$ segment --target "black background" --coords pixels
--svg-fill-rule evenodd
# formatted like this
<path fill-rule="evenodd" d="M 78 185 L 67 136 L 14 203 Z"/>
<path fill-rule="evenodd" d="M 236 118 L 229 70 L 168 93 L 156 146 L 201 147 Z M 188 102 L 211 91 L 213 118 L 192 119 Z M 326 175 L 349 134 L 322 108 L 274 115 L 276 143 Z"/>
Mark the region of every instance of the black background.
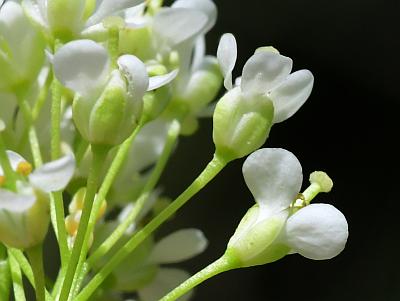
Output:
<path fill-rule="evenodd" d="M 232 300 L 236 301 L 255 300 L 306 300 L 310 301 L 351 300 L 400 300 L 399 195 L 398 155 L 397 144 L 399 138 L 398 117 L 400 98 L 398 94 L 399 80 L 400 0 L 351 0 L 325 1 L 300 0 L 234 1 L 215 1 L 219 9 L 218 23 L 208 36 L 208 52 L 215 55 L 220 35 L 226 32 L 235 34 L 238 44 L 238 60 L 234 75 L 238 77 L 245 62 L 259 46 L 274 45 L 282 54 L 293 58 L 295 70 L 306 68 L 312 71 L 315 77 L 314 89 L 308 101 L 292 118 L 273 127 L 266 146 L 284 148 L 293 152 L 302 164 L 306 187 L 309 173 L 315 170 L 324 170 L 335 180 L 332 193 L 318 195 L 316 202 L 331 203 L 343 212 L 348 219 L 350 236 L 345 250 L 337 257 L 328 261 L 312 261 L 297 255 L 288 256 L 273 264 L 228 272 L 215 277 L 199 287 L 193 300 Z M 244 213 L 253 203 L 252 196 L 244 183 L 241 172 L 242 159 L 232 163 L 209 185 L 181 210 L 175 220 L 162 228 L 160 233 L 168 233 L 175 229 L 185 227 L 197 227 L 203 229 L 211 244 L 205 253 L 181 266 L 194 273 L 224 253 L 226 244 Z M 201 130 L 191 137 L 182 139 L 163 178 L 164 191 L 172 197 L 177 196 L 197 175 L 211 158 L 213 151 L 211 119 L 201 122 Z"/>

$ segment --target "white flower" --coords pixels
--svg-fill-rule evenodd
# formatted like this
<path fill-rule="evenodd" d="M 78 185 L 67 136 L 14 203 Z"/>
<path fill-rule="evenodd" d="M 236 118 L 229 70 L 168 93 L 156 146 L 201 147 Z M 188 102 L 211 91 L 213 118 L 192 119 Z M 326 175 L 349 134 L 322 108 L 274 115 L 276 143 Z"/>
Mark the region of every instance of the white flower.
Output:
<path fill-rule="evenodd" d="M 291 73 L 293 63 L 290 58 L 279 54 L 276 50 L 272 48 L 260 48 L 255 53 L 246 63 L 243 69 L 242 76 L 238 81 L 239 85 L 236 89 L 240 89 L 241 94 L 244 99 L 252 99 L 262 96 L 272 100 L 274 107 L 274 123 L 282 122 L 292 116 L 304 103 L 310 95 L 313 85 L 314 78 L 310 71 L 304 69 Z M 233 89 L 232 80 L 232 72 L 235 65 L 237 54 L 236 40 L 232 34 L 227 33 L 222 36 L 218 49 L 217 56 L 226 81 L 224 83 L 227 90 Z"/>
<path fill-rule="evenodd" d="M 243 173 L 246 183 L 253 195 L 257 204 L 251 208 L 245 216 L 228 244 L 228 251 L 238 258 L 243 266 L 249 266 L 267 263 L 278 259 L 290 253 L 298 253 L 308 258 L 316 260 L 329 259 L 336 256 L 344 249 L 348 235 L 348 227 L 346 219 L 342 213 L 330 204 L 303 204 L 304 207 L 293 214 L 293 205 L 298 197 L 302 182 L 302 168 L 296 157 L 291 153 L 282 149 L 260 149 L 249 156 L 243 166 Z M 318 185 L 319 191 L 328 191 L 322 182 L 315 182 L 311 185 Z"/>
<path fill-rule="evenodd" d="M 7 151 L 7 153 L 12 169 L 18 174 L 17 191 L 6 190 L 4 187 L 0 189 L 0 241 L 12 247 L 21 248 L 28 248 L 42 242 L 47 232 L 49 220 L 49 201 L 46 193 L 60 190 L 66 187 L 74 172 L 75 162 L 73 155 L 68 155 L 57 160 L 45 164 L 31 173 L 31 166 L 25 159 L 15 152 Z M 3 169 L 0 166 L 0 177 L 4 179 Z"/>
<path fill-rule="evenodd" d="M 144 63 L 133 55 L 124 55 L 118 58 L 118 69 L 110 70 L 110 60 L 106 48 L 90 40 L 77 40 L 68 43 L 59 49 L 55 55 L 53 61 L 55 75 L 64 86 L 76 92 L 73 108 L 73 119 L 81 134 L 91 143 L 116 145 L 127 138 L 139 121 L 142 109 L 143 96 L 145 92 L 167 84 L 176 77 L 176 70 L 162 76 L 148 77 Z"/>

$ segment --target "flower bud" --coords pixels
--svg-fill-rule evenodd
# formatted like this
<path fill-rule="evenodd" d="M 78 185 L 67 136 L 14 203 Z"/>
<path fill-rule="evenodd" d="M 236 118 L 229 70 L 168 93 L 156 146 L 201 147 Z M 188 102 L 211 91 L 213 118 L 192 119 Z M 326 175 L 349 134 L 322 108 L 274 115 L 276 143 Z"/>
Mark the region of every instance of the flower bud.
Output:
<path fill-rule="evenodd" d="M 22 87 L 24 88 L 35 81 L 39 72 L 42 67 L 44 59 L 44 51 L 45 45 L 44 40 L 40 33 L 34 28 L 25 15 L 21 6 L 17 2 L 8 1 L 1 7 L 0 14 L 0 35 L 1 39 L 0 46 L 0 92 L 13 92 Z"/>
<path fill-rule="evenodd" d="M 119 52 L 122 54 L 132 54 L 144 61 L 154 58 L 156 53 L 152 43 L 152 37 L 150 29 L 147 25 L 142 27 L 137 27 L 133 28 L 129 27 L 125 27 L 120 30 L 119 37 Z"/>
<path fill-rule="evenodd" d="M 227 247 L 226 256 L 232 256 L 243 267 L 265 264 L 275 261 L 287 255 L 291 248 L 279 243 L 279 236 L 286 222 L 288 212 L 284 211 L 266 218 L 263 211 L 260 209 L 259 205 L 255 205 L 246 213 L 229 242 Z"/>
<path fill-rule="evenodd" d="M 222 85 L 223 78 L 216 58 L 211 56 L 207 56 L 203 61 L 197 70 L 193 73 L 181 98 L 188 104 L 190 112 L 197 113 L 206 107 L 210 102 L 214 100 L 218 93 Z"/>
<path fill-rule="evenodd" d="M 164 111 L 168 104 L 171 98 L 171 88 L 168 86 L 164 86 L 155 90 L 147 92 L 144 96 L 143 101 L 143 110 L 142 117 L 145 122 L 151 121 L 155 119 Z"/>
<path fill-rule="evenodd" d="M 272 101 L 265 95 L 258 95 L 254 97 L 244 97 L 241 92 L 240 88 L 236 87 L 223 96 L 217 104 L 213 117 L 213 138 L 216 148 L 216 153 L 227 160 L 231 160 L 245 156 L 262 146 L 267 138 L 271 127 L 273 123 L 274 109 Z"/>
<path fill-rule="evenodd" d="M 136 100 L 129 95 L 126 81 L 119 70 L 114 70 L 108 83 L 102 93 L 97 99 L 93 98 L 90 100 L 79 96 L 74 100 L 73 107 L 73 115 L 75 123 L 83 137 L 92 144 L 99 145 L 113 146 L 121 143 L 129 136 L 137 125 L 140 115 L 142 107 L 142 99 Z"/>
<path fill-rule="evenodd" d="M 82 0 L 48 0 L 47 3 L 47 16 L 50 27 L 54 36 L 55 37 L 65 41 L 70 40 L 80 31 L 84 24 L 84 17 L 86 1 Z"/>

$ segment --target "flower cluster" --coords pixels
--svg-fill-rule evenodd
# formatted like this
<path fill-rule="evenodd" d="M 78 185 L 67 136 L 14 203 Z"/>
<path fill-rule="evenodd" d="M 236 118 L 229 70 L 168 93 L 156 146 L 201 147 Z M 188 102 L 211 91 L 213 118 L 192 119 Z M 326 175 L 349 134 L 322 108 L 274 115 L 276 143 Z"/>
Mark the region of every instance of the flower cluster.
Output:
<path fill-rule="evenodd" d="M 300 163 L 292 153 L 282 149 L 259 149 L 266 141 L 273 125 L 286 120 L 296 113 L 310 96 L 314 81 L 312 73 L 307 70 L 292 71 L 293 61 L 273 47 L 259 47 L 247 61 L 239 78 L 233 80 L 232 75 L 238 54 L 235 36 L 229 33 L 222 35 L 215 55 L 207 55 L 205 37 L 217 21 L 217 6 L 212 0 L 176 0 L 170 7 L 163 7 L 161 0 L 23 0 L 0 2 L 0 263 L 7 262 L 6 272 L 0 274 L 0 297 L 8 299 L 12 286 L 15 299 L 24 300 L 22 272 L 34 287 L 37 300 L 77 301 L 96 300 L 123 300 L 127 293 L 145 301 L 170 300 L 183 296 L 199 283 L 217 273 L 231 269 L 269 263 L 294 252 L 315 260 L 332 258 L 343 250 L 348 236 L 347 222 L 342 213 L 331 205 L 309 203 L 320 192 L 329 192 L 333 183 L 324 172 L 315 172 L 310 177 L 311 186 L 301 193 L 302 175 Z M 205 186 L 231 161 L 249 155 L 242 168 L 245 180 L 257 203 L 246 214 L 228 244 L 225 255 L 191 278 L 187 272 L 168 266 L 193 257 L 204 251 L 208 243 L 202 231 L 191 228 L 181 229 L 159 240 L 154 232 L 166 222 L 194 195 Z M 212 117 L 215 152 L 211 161 L 187 189 L 174 200 L 168 199 L 157 185 L 180 136 L 193 134 L 199 126 L 199 118 Z M 60 271 L 52 286 L 45 284 L 42 248 L 49 230 L 54 232 L 59 247 Z"/>

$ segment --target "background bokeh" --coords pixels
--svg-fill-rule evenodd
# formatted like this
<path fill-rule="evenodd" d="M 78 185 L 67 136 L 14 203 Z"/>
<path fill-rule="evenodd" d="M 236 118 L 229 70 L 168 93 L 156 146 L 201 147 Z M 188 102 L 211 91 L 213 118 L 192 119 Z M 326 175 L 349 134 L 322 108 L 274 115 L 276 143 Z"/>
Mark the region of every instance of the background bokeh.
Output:
<path fill-rule="evenodd" d="M 233 271 L 215 277 L 197 289 L 194 301 L 217 300 L 245 301 L 250 300 L 306 300 L 311 301 L 400 300 L 400 264 L 399 177 L 398 168 L 399 164 L 397 143 L 399 138 L 398 116 L 400 107 L 399 80 L 400 0 L 339 0 L 335 1 L 291 0 L 218 0 L 219 16 L 216 26 L 208 36 L 208 52 L 214 55 L 220 35 L 226 32 L 234 33 L 238 43 L 238 60 L 234 75 L 239 76 L 245 62 L 259 46 L 272 45 L 294 60 L 294 70 L 306 68 L 312 71 L 315 77 L 315 84 L 311 97 L 298 113 L 283 123 L 274 126 L 265 146 L 286 148 L 294 153 L 302 163 L 306 187 L 309 173 L 315 170 L 325 170 L 333 179 L 335 184 L 332 193 L 319 195 L 315 201 L 333 204 L 344 213 L 348 220 L 350 234 L 346 250 L 335 259 L 327 261 L 312 261 L 295 254 L 269 265 Z M 241 172 L 242 159 L 229 165 L 217 178 L 180 211 L 173 221 L 160 230 L 160 235 L 181 227 L 198 227 L 204 231 L 210 242 L 208 251 L 181 266 L 194 273 L 222 254 L 227 242 L 244 213 L 253 203 L 252 197 L 244 183 Z M 182 139 L 162 180 L 166 195 L 175 197 L 193 180 L 211 158 L 213 152 L 211 120 L 204 120 L 195 136 Z"/>

